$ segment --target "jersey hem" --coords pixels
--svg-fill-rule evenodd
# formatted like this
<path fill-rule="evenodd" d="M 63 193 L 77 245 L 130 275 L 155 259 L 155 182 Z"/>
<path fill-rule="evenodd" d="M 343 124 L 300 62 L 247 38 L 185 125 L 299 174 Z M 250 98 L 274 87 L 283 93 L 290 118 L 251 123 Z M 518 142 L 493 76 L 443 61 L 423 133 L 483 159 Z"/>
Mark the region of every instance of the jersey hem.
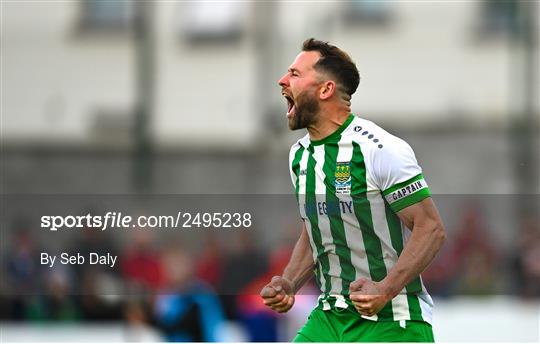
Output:
<path fill-rule="evenodd" d="M 389 317 L 382 317 L 378 314 L 373 316 L 364 316 L 357 312 L 353 303 L 348 296 L 342 295 L 322 293 L 318 298 L 316 309 L 327 311 L 334 309 L 348 310 L 356 314 L 361 318 L 365 320 L 378 322 L 407 321 L 420 321 L 432 325 L 431 319 L 424 318 L 421 313 L 414 312 L 408 315 L 400 315 Z"/>

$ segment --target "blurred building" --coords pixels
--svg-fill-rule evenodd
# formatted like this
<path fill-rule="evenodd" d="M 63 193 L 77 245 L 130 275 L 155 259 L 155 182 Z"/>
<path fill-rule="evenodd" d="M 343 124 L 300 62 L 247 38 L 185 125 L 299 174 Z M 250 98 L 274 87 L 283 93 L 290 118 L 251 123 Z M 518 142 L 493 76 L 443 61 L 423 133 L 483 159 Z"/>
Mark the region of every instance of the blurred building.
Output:
<path fill-rule="evenodd" d="M 293 59 L 304 39 L 312 36 L 335 43 L 350 53 L 357 63 L 363 80 L 353 100 L 353 111 L 410 140 L 436 193 L 513 193 L 511 145 L 503 130 L 511 127 L 516 116 L 521 116 L 524 95 L 522 57 L 527 47 L 516 38 L 521 23 L 517 2 L 327 2 L 323 3 L 243 2 L 154 2 L 146 7 L 146 37 L 136 33 L 141 21 L 134 1 L 72 1 L 68 2 L 3 2 L 2 63 L 2 135 L 5 164 L 4 189 L 14 192 L 126 192 L 132 188 L 132 152 L 137 145 L 135 114 L 143 100 L 153 159 L 153 191 L 178 193 L 223 192 L 290 193 L 286 167 L 286 149 L 301 132 L 288 133 L 285 121 L 285 106 L 276 83 Z M 461 168 L 448 166 L 447 160 L 459 159 L 465 167 L 475 163 L 480 153 L 485 161 L 475 179 L 467 172 L 456 186 L 454 181 Z M 211 173 L 218 165 L 228 183 L 212 182 Z M 141 39 L 151 42 L 141 51 Z"/>

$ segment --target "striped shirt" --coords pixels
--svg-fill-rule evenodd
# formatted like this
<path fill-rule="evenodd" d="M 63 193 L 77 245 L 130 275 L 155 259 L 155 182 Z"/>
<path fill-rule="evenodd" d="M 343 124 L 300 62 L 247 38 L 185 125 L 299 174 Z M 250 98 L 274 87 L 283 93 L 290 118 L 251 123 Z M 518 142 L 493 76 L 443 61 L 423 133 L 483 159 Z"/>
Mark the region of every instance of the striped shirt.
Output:
<path fill-rule="evenodd" d="M 395 213 L 430 196 L 430 192 L 411 147 L 404 141 L 390 134 L 373 123 L 351 114 L 339 129 L 320 141 L 311 141 L 308 134 L 293 145 L 290 152 L 290 172 L 298 203 L 301 216 L 306 226 L 314 258 L 316 280 L 323 294 L 319 298 L 319 306 L 326 310 L 333 307 L 344 308 L 353 306 L 348 296 L 350 283 L 361 278 L 380 282 L 395 265 L 407 239 L 409 231 Z M 433 303 L 419 276 L 411 282 L 375 316 L 363 318 L 381 321 L 419 320 L 431 323 L 431 312 Z"/>

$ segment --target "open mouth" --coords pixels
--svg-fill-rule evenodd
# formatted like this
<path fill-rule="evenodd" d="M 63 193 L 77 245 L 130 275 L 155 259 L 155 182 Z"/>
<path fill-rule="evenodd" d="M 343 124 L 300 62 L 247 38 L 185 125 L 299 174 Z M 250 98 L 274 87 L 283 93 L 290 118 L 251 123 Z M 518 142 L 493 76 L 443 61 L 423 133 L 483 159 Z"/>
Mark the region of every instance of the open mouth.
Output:
<path fill-rule="evenodd" d="M 287 112 L 286 114 L 287 118 L 292 118 L 290 117 L 294 116 L 295 105 L 294 101 L 292 97 L 284 93 L 283 94 L 287 102 L 287 108 L 288 106 Z"/>

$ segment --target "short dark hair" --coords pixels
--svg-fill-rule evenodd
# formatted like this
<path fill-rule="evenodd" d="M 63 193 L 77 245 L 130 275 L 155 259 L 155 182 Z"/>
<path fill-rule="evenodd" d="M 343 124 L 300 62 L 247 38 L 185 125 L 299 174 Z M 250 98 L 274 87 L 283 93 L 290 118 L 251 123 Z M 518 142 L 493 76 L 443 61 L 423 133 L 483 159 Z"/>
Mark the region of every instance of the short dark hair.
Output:
<path fill-rule="evenodd" d="M 350 96 L 355 93 L 360 81 L 360 76 L 356 66 L 348 54 L 337 47 L 326 42 L 314 39 L 315 38 L 309 38 L 303 42 L 302 51 L 318 51 L 321 56 L 320 58 L 314 66 L 315 69 L 329 74 L 334 77 L 337 84 L 342 87 L 342 90 Z"/>

